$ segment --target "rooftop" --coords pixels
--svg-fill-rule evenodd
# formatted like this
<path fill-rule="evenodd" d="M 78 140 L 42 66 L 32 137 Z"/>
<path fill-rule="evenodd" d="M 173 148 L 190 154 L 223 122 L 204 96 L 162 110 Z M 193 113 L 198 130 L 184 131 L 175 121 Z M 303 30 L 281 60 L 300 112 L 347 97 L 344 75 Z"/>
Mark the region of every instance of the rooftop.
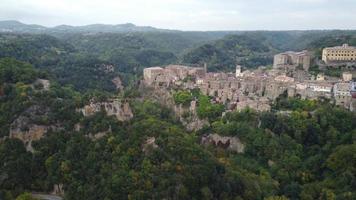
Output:
<path fill-rule="evenodd" d="M 328 47 L 324 48 L 328 50 L 329 49 L 354 49 L 352 50 L 356 49 L 356 47 L 352 46 L 350 46 L 347 44 L 343 44 L 342 46 Z"/>

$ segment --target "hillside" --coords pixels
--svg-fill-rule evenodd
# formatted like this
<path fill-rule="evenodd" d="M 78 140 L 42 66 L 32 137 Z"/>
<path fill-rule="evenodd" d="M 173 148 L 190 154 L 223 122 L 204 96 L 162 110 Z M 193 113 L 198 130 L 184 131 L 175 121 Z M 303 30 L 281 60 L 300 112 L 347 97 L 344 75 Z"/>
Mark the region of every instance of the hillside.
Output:
<path fill-rule="evenodd" d="M 27 62 L 39 67 L 42 66 L 52 65 L 56 63 L 62 57 L 71 53 L 75 51 L 75 48 L 71 44 L 61 41 L 53 36 L 45 35 L 16 34 L 4 33 L 6 34 L 0 34 L 0 57 L 13 57 L 19 60 Z"/>
<path fill-rule="evenodd" d="M 266 39 L 262 37 L 251 37 L 247 35 L 235 35 L 227 36 L 210 44 L 206 44 L 194 49 L 183 56 L 183 63 L 190 63 L 199 64 L 208 63 L 208 69 L 213 71 L 226 70 L 233 70 L 237 63 L 238 64 L 248 67 L 257 67 L 263 65 L 268 65 L 272 63 L 272 56 L 276 51 Z"/>
<path fill-rule="evenodd" d="M 1 136 L 8 135 L 7 130 L 16 131 L 16 138 L 3 138 L 0 142 L 0 198 L 6 200 L 10 200 L 26 191 L 51 192 L 54 187 L 63 189 L 60 193 L 67 199 L 84 199 L 88 200 L 105 199 L 242 199 L 250 200 L 275 199 L 321 199 L 327 196 L 331 196 L 337 199 L 354 199 L 356 194 L 353 186 L 356 162 L 353 156 L 356 152 L 355 142 L 356 114 L 352 113 L 323 102 L 295 99 L 279 99 L 274 106 L 278 110 L 288 109 L 293 111 L 289 116 L 273 112 L 257 113 L 248 109 L 241 112 L 232 112 L 222 117 L 211 118 L 211 125 L 196 132 L 187 132 L 174 116 L 171 110 L 147 99 L 143 101 L 138 99 L 130 102 L 134 115 L 130 121 L 122 122 L 102 111 L 89 116 L 85 116 L 77 112 L 78 108 L 88 103 L 91 98 L 102 101 L 108 98 L 99 94 L 84 95 L 66 87 L 61 87 L 50 80 L 51 87 L 47 88 L 39 85 L 32 87 L 37 78 L 46 78 L 46 75 L 27 64 L 11 59 L 0 59 L 1 111 L 0 125 Z M 204 138 L 216 133 L 222 137 L 238 139 L 245 146 L 240 153 L 226 149 L 224 145 L 207 143 Z M 47 133 L 38 138 L 38 132 L 32 137 L 22 137 L 38 127 L 51 127 Z"/>
<path fill-rule="evenodd" d="M 274 54 L 282 51 L 306 49 L 320 51 L 322 47 L 339 45 L 344 42 L 356 46 L 355 31 L 254 31 L 190 32 L 160 30 L 150 27 L 138 27 L 131 24 L 119 25 L 92 25 L 80 27 L 62 26 L 49 28 L 9 21 L 0 23 L 0 29 L 8 33 L 0 33 L 0 200 L 20 200 L 33 192 L 48 194 L 54 192 L 68 200 L 129 199 L 284 200 L 345 200 L 356 200 L 356 114 L 324 98 L 316 99 L 303 99 L 299 97 L 287 97 L 287 92 L 271 100 L 268 111 L 258 112 L 247 107 L 239 111 L 204 94 L 198 88 L 190 89 L 195 78 L 190 72 L 181 80 L 173 75 L 167 80 L 176 80 L 176 85 L 168 83 L 166 88 L 142 85 L 142 71 L 146 67 L 180 63 L 187 64 L 208 64 L 209 71 L 234 71 L 236 63 L 248 68 L 271 65 Z M 217 85 L 217 91 L 221 92 L 220 85 L 233 88 L 237 95 L 255 97 L 249 90 L 260 90 L 260 73 L 252 84 L 241 78 L 234 86 L 226 80 L 209 82 Z M 189 129 L 184 120 L 201 123 L 199 130 Z M 276 79 L 272 75 L 273 81 L 264 83 L 282 90 L 291 82 L 272 85 Z M 240 85 L 247 90 L 237 90 Z M 190 87 L 182 89 L 185 84 Z"/>
<path fill-rule="evenodd" d="M 87 90 L 96 89 L 108 91 L 116 91 L 115 86 L 112 80 L 119 75 L 118 71 L 105 71 L 102 66 L 109 65 L 111 64 L 109 63 L 89 55 L 80 53 L 72 44 L 60 40 L 52 36 L 46 35 L 12 34 L 0 34 L 0 58 L 4 58 L 11 57 L 21 61 L 27 62 L 33 65 L 37 68 L 49 72 L 50 76 L 58 80 L 63 85 L 73 85 L 78 90 Z"/>

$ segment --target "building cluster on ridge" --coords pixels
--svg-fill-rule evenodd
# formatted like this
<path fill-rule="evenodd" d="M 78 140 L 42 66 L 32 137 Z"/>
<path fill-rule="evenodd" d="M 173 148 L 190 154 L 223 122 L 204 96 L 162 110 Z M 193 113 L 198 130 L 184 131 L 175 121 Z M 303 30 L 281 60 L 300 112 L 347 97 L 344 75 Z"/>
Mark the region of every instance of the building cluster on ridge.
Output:
<path fill-rule="evenodd" d="M 260 68 L 252 71 L 248 70 L 242 71 L 242 67 L 237 65 L 235 73 L 229 73 L 219 72 L 217 73 L 207 72 L 206 67 L 191 67 L 179 65 L 169 65 L 165 68 L 159 67 L 153 67 L 144 69 L 144 81 L 145 85 L 153 87 L 167 87 L 165 88 L 177 87 L 183 89 L 190 89 L 199 88 L 202 94 L 212 97 L 212 102 L 225 104 L 228 110 L 240 110 L 249 107 L 261 111 L 267 111 L 271 109 L 271 104 L 278 97 L 283 94 L 293 97 L 297 96 L 303 99 L 315 99 L 324 98 L 332 100 L 335 104 L 354 111 L 356 104 L 356 97 L 353 91 L 356 87 L 356 84 L 352 82 L 352 73 L 344 72 L 342 78 L 326 78 L 321 74 L 313 79 L 307 72 L 310 66 L 311 60 L 310 54 L 306 51 L 301 52 L 288 52 L 276 55 L 273 69 Z M 286 71 L 294 71 L 293 77 L 287 75 Z"/>

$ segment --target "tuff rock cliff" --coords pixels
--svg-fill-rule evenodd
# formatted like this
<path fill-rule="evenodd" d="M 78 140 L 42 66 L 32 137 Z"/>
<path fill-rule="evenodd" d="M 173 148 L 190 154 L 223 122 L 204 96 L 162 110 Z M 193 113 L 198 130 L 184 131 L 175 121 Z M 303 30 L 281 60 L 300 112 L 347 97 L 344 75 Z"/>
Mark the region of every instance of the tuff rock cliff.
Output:
<path fill-rule="evenodd" d="M 98 102 L 92 101 L 87 105 L 83 106 L 85 107 L 78 110 L 83 113 L 84 116 L 90 116 L 102 110 L 105 110 L 108 116 L 115 116 L 118 120 L 119 121 L 126 121 L 130 120 L 133 116 L 133 114 L 130 106 L 128 102 L 123 102 L 120 100 L 116 99 L 112 99 L 104 102 Z"/>
<path fill-rule="evenodd" d="M 206 145 L 211 145 L 232 151 L 238 153 L 244 153 L 245 147 L 245 146 L 240 140 L 238 137 L 233 137 L 221 136 L 217 134 L 210 134 L 202 137 L 201 142 L 201 144 Z"/>

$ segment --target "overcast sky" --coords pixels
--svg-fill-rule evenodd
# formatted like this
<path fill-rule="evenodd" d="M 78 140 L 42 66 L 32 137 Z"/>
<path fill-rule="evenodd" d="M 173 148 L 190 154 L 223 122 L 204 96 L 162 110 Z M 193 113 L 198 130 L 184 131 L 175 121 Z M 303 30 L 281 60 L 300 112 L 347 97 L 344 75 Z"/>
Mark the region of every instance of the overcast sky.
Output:
<path fill-rule="evenodd" d="M 18 20 L 23 22 L 51 26 L 64 24 L 73 25 L 83 25 L 97 23 L 113 24 L 132 23 L 139 25 L 152 26 L 160 28 L 187 30 L 265 30 L 318 29 L 356 29 L 356 0 L 1 0 L 0 5 L 0 20 Z"/>

